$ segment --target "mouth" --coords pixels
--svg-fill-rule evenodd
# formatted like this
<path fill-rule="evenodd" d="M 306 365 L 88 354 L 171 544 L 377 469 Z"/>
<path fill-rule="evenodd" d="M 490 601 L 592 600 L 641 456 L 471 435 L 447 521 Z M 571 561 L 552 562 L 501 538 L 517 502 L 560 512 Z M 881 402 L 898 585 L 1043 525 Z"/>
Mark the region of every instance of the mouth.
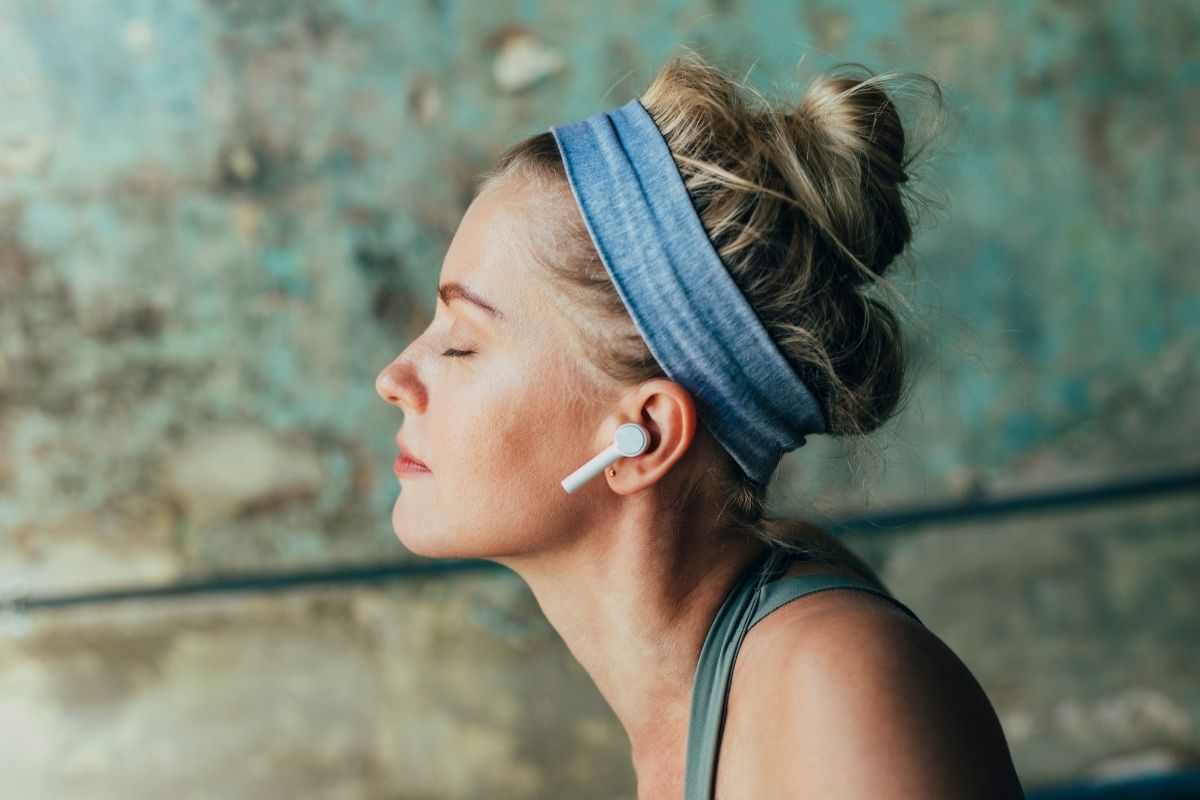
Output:
<path fill-rule="evenodd" d="M 425 474 L 430 474 L 431 472 L 427 467 L 401 453 L 395 460 L 393 464 L 393 470 L 399 476 Z"/>
<path fill-rule="evenodd" d="M 395 460 L 394 465 L 394 469 L 397 473 L 402 472 L 432 472 L 427 465 L 409 451 L 402 441 L 397 437 L 396 442 L 401 451 Z"/>

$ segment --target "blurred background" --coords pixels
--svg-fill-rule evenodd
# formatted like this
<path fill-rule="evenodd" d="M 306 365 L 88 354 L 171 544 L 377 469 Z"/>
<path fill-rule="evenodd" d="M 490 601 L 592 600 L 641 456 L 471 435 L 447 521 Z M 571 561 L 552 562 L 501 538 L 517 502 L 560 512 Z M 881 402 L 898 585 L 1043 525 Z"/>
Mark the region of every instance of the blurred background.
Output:
<path fill-rule="evenodd" d="M 971 668 L 994 703 L 1030 797 L 1200 797 L 1200 270 L 1200 6 L 1185 2 L 1000 2 L 745 0 L 606 2 L 0 1 L 0 772 L 9 798 L 634 798 L 626 735 L 516 576 L 497 565 L 411 558 L 391 531 L 393 437 L 403 417 L 374 393 L 374 376 L 429 324 L 442 257 L 482 171 L 519 138 L 620 105 L 638 94 L 674 45 L 686 41 L 762 90 L 794 100 L 811 72 L 843 60 L 931 74 L 945 90 L 950 123 L 917 169 L 942 205 L 920 218 L 911 288 L 920 372 L 911 404 L 875 438 L 883 458 L 863 460 L 825 436 L 784 457 L 772 491 L 773 512 L 812 518 L 842 536 Z"/>

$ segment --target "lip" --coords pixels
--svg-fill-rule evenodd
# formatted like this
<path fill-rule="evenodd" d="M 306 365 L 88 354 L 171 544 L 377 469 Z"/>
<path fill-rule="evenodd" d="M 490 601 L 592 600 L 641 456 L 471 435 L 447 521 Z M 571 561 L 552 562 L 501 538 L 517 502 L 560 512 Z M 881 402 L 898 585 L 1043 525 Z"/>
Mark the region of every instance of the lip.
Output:
<path fill-rule="evenodd" d="M 421 463 L 404 454 L 400 454 L 395 459 L 393 465 L 393 470 L 397 476 L 412 476 L 431 473 L 428 467 Z"/>
<path fill-rule="evenodd" d="M 428 466 L 414 456 L 397 435 L 396 442 L 401 451 L 395 460 L 393 466 L 394 471 L 398 474 L 414 474 L 427 473 L 431 472 Z"/>

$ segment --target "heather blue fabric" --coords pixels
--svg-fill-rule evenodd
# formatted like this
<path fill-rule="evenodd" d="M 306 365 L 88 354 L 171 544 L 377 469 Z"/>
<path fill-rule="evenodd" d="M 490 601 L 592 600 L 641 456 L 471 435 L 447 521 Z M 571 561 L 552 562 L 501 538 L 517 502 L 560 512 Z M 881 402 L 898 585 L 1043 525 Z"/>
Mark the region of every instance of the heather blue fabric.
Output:
<path fill-rule="evenodd" d="M 623 106 L 576 122 L 551 128 L 566 168 L 568 179 L 598 253 L 645 342 L 665 373 L 691 393 L 700 418 L 751 479 L 765 486 L 784 452 L 803 446 L 806 433 L 825 433 L 826 427 L 820 406 L 787 362 L 729 274 L 702 225 L 661 131 L 636 97 Z"/>

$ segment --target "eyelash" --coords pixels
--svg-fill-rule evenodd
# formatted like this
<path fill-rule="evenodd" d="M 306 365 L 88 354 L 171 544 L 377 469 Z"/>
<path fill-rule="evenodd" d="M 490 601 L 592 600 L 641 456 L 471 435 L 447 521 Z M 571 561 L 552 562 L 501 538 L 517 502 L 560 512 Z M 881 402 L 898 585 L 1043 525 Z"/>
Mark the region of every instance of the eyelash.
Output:
<path fill-rule="evenodd" d="M 441 355 L 449 357 L 462 357 L 469 356 L 477 351 L 472 350 L 461 350 L 450 348 Z"/>

